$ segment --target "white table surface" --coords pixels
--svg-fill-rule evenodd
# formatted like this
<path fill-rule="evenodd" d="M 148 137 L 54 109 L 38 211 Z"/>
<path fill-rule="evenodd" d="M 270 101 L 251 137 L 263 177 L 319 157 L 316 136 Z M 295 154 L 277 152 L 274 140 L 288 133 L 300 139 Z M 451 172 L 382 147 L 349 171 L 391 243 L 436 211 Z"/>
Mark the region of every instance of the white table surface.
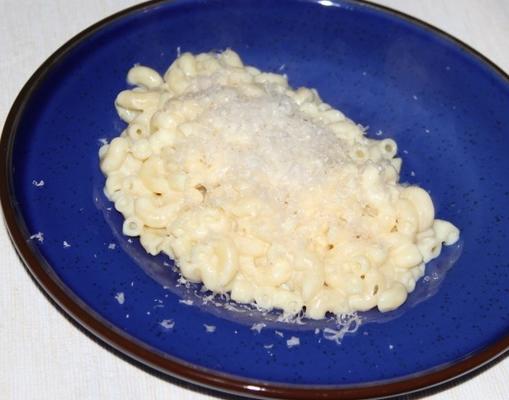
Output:
<path fill-rule="evenodd" d="M 51 305 L 31 280 L 17 256 L 4 229 L 0 230 L 0 399 L 124 399 L 212 399 L 216 397 L 183 387 L 155 376 L 116 356 L 82 333 Z M 2 89 L 0 93 L 0 124 L 4 122 L 7 113 L 19 90 L 36 68 L 55 50 L 68 39 L 96 21 L 138 2 L 134 0 L 0 0 L 0 69 L 2 76 Z M 485 55 L 509 73 L 509 52 L 506 41 L 509 36 L 509 0 L 378 0 L 377 2 L 403 11 L 433 24 L 461 39 Z M 509 358 L 507 357 L 490 368 L 459 384 L 449 385 L 446 389 L 429 391 L 424 395 L 407 397 L 412 399 L 421 398 L 436 400 L 509 399 Z"/>

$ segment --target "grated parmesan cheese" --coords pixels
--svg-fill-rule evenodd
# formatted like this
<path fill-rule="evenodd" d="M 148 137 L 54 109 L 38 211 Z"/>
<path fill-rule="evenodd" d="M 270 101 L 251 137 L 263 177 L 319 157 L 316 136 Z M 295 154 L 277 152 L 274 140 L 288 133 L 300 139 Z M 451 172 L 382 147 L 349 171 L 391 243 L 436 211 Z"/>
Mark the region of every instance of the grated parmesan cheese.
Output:
<path fill-rule="evenodd" d="M 292 336 L 291 338 L 286 341 L 287 347 L 290 348 L 300 345 L 300 339 L 298 337 Z"/>
<path fill-rule="evenodd" d="M 116 293 L 114 297 L 115 297 L 116 301 L 121 305 L 124 304 L 125 300 L 125 294 L 123 292 L 120 292 Z"/>
<path fill-rule="evenodd" d="M 42 243 L 44 242 L 44 233 L 42 232 L 37 232 L 29 237 L 29 239 L 34 240 L 34 239 Z"/>
<path fill-rule="evenodd" d="M 164 319 L 158 324 L 161 326 L 166 329 L 171 329 L 175 326 L 175 322 L 171 319 Z"/>
<path fill-rule="evenodd" d="M 267 326 L 266 325 L 265 323 L 256 323 L 252 325 L 250 329 L 258 333 L 258 334 L 262 332 L 260 331 Z"/>
<path fill-rule="evenodd" d="M 214 167 L 210 175 L 206 176 L 203 185 L 208 187 L 217 185 L 237 187 L 238 182 L 250 182 L 249 192 L 258 194 L 265 202 L 274 203 L 275 199 L 279 206 L 282 202 L 295 200 L 304 187 L 311 188 L 319 186 L 326 180 L 329 175 L 350 160 L 344 149 L 350 147 L 335 135 L 325 124 L 306 115 L 288 95 L 271 91 L 270 85 L 266 89 L 268 94 L 258 97 L 246 97 L 237 90 L 227 87 L 212 86 L 206 90 L 189 95 L 188 100 L 194 102 L 205 109 L 198 121 L 199 127 L 205 132 L 200 135 L 191 135 L 179 144 L 174 156 L 176 164 L 185 164 L 193 153 L 203 154 L 203 164 Z"/>

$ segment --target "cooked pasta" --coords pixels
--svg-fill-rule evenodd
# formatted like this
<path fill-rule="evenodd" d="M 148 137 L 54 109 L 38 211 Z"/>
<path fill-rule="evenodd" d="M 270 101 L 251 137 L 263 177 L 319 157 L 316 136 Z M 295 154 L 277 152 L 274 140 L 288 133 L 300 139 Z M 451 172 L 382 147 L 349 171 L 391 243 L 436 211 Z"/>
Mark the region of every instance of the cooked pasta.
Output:
<path fill-rule="evenodd" d="M 307 88 L 291 89 L 284 75 L 264 72 L 244 64 L 235 52 L 227 50 L 217 54 L 181 54 L 162 77 L 151 68 L 137 65 L 128 72 L 128 82 L 136 87 L 118 94 L 115 104 L 119 115 L 128 125 L 121 135 L 100 149 L 100 166 L 106 176 L 105 193 L 125 219 L 122 229 L 125 235 L 139 237 L 143 247 L 153 256 L 162 252 L 174 259 L 184 277 L 218 293 L 230 292 L 233 300 L 269 309 L 278 308 L 289 314 L 305 311 L 306 316 L 319 320 L 328 312 L 341 314 L 378 308 L 382 312 L 393 310 L 402 305 L 425 270 L 425 263 L 439 255 L 443 244 L 450 245 L 458 240 L 459 230 L 450 223 L 436 218 L 433 203 L 428 193 L 420 187 L 400 185 L 401 159 L 396 157 L 398 144 L 392 139 L 374 140 L 366 137 L 364 129 L 321 100 L 316 90 Z"/>

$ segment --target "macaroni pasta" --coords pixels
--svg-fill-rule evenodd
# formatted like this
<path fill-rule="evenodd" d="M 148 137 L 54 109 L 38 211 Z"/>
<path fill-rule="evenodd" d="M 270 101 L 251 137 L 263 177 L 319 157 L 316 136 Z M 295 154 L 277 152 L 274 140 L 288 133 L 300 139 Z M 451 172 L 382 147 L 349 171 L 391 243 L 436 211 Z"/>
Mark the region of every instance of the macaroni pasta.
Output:
<path fill-rule="evenodd" d="M 436 219 L 432 199 L 421 187 L 398 184 L 401 159 L 396 157 L 397 145 L 392 139 L 368 140 L 362 128 L 322 101 L 315 89 L 289 87 L 286 76 L 263 72 L 244 64 L 235 52 L 227 50 L 218 54 L 182 54 L 162 76 L 150 68 L 136 65 L 129 71 L 127 79 L 135 88 L 118 93 L 115 103 L 119 116 L 129 125 L 122 133 L 100 149 L 100 166 L 106 176 L 105 193 L 124 217 L 123 234 L 139 238 L 142 245 L 152 256 L 163 252 L 176 261 L 183 276 L 215 292 L 230 292 L 233 300 L 269 309 L 276 308 L 292 315 L 304 309 L 307 316 L 316 319 L 323 318 L 326 312 L 341 314 L 378 308 L 382 312 L 393 310 L 403 303 L 425 270 L 425 263 L 439 255 L 443 244 L 450 245 L 458 240 L 459 232 L 450 222 Z"/>

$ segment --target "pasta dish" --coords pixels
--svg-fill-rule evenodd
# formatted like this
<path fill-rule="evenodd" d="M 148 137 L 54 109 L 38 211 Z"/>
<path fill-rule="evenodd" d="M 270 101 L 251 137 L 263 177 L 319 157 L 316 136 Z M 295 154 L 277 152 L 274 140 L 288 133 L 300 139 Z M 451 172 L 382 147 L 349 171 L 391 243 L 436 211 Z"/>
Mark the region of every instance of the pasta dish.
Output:
<path fill-rule="evenodd" d="M 327 312 L 342 314 L 377 308 L 384 313 L 402 305 L 420 277 L 424 275 L 426 263 L 439 255 L 443 244 L 450 245 L 458 240 L 459 230 L 449 222 L 435 218 L 433 202 L 424 188 L 399 184 L 401 159 L 397 157 L 397 143 L 391 139 L 376 140 L 366 137 L 364 129 L 321 100 L 315 89 L 290 87 L 284 75 L 264 72 L 245 64 L 233 50 L 217 53 L 181 54 L 162 76 L 152 68 L 136 65 L 128 73 L 128 82 L 135 87 L 121 92 L 114 101 L 119 115 L 128 125 L 122 134 L 100 148 L 100 166 L 106 177 L 105 194 L 124 217 L 123 234 L 138 238 L 146 251 L 153 255 L 164 253 L 175 261 L 184 277 L 217 293 L 229 292 L 234 301 L 254 304 L 265 309 L 279 309 L 288 314 L 304 313 L 308 318 L 321 319 Z"/>

